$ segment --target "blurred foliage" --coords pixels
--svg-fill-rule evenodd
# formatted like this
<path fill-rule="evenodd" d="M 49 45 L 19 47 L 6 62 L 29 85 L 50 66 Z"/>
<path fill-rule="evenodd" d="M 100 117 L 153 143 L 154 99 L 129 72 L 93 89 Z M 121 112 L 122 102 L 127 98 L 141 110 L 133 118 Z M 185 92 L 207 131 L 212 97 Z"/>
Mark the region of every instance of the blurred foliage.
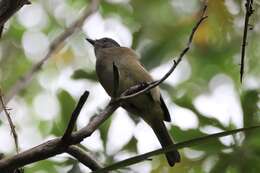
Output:
<path fill-rule="evenodd" d="M 53 127 L 52 135 L 53 134 L 57 136 L 61 136 L 63 135 L 65 131 L 67 126 L 68 126 L 71 115 L 74 109 L 76 104 L 74 100 L 70 94 L 67 91 L 63 90 L 58 93 L 58 98 L 61 105 L 61 113 L 60 115 L 55 122 L 55 124 Z"/>
<path fill-rule="evenodd" d="M 199 121 L 198 127 L 191 129 L 183 129 L 177 125 L 171 127 L 170 132 L 177 142 L 187 140 L 206 135 L 201 128 L 208 126 L 212 126 L 222 130 L 237 128 L 231 121 L 228 125 L 222 124 L 217 117 L 208 117 L 196 108 L 194 104 L 194 99 L 202 94 L 209 94 L 211 89 L 210 84 L 212 78 L 219 74 L 223 74 L 229 77 L 233 83 L 236 92 L 239 96 L 243 117 L 243 125 L 246 127 L 260 123 L 260 102 L 259 98 L 260 94 L 259 82 L 260 72 L 259 48 L 260 44 L 259 19 L 260 15 L 259 2 L 255 4 L 255 12 L 252 17 L 253 30 L 249 31 L 246 62 L 245 82 L 241 85 L 239 81 L 239 64 L 241 43 L 243 30 L 244 0 L 209 0 L 207 13 L 208 17 L 207 21 L 202 24 L 197 31 L 190 51 L 185 57 L 190 65 L 191 73 L 188 79 L 183 82 L 173 86 L 167 83 L 160 86 L 168 94 L 172 102 L 193 112 L 197 117 Z M 163 0 L 159 1 L 153 0 L 132 0 L 122 3 L 113 3 L 105 0 L 100 3 L 99 11 L 103 18 L 114 17 L 118 18 L 132 32 L 132 46 L 141 56 L 140 60 L 148 70 L 152 69 L 177 57 L 185 46 L 191 29 L 196 22 L 203 4 L 201 0 Z M 162 172 L 215 173 L 223 172 L 228 173 L 258 173 L 260 169 L 260 139 L 259 130 L 237 136 L 232 136 L 234 143 L 227 145 L 219 140 L 212 140 L 205 144 L 195 146 L 188 149 L 203 152 L 201 156 L 195 158 L 190 158 L 182 151 L 182 162 L 174 167 L 169 168 L 163 156 L 154 157 L 152 161 L 145 161 L 152 164 L 152 173 Z M 24 34 L 28 31 L 39 30 L 51 40 L 66 26 L 64 18 L 57 16 L 57 9 L 53 8 L 49 1 L 36 1 L 32 2 L 41 4 L 48 18 L 48 24 L 40 29 L 27 27 L 22 24 L 17 15 L 12 18 L 6 27 L 0 43 L 0 86 L 6 94 L 10 89 L 30 68 L 35 63 L 30 60 L 24 50 L 23 43 Z M 74 45 L 66 44 L 65 48 L 55 55 L 52 60 L 48 61 L 41 70 L 40 74 L 45 72 L 52 71 L 54 67 L 58 75 L 71 68 L 73 72 L 69 74 L 73 82 L 86 81 L 92 83 L 98 82 L 94 70 L 88 70 L 93 64 L 89 54 L 81 52 L 80 45 Z M 58 90 L 56 94 L 60 107 L 59 115 L 51 122 L 42 120 L 36 123 L 42 136 L 54 135 L 59 137 L 63 134 L 76 103 L 74 95 L 65 87 Z M 84 172 L 75 161 L 58 162 L 51 159 L 38 162 L 25 169 L 26 173 L 42 172 L 41 173 L 49 172 L 53 173 L 60 172 L 61 168 L 68 166 L 68 173 Z M 42 83 L 38 74 L 32 82 L 20 95 L 30 107 L 29 109 L 33 109 L 33 100 L 38 93 L 46 91 L 53 92 L 51 80 Z M 105 151 L 92 153 L 108 164 L 116 161 L 116 153 L 108 156 L 106 149 L 108 134 L 112 119 L 110 117 L 100 128 L 100 135 Z M 90 3 L 83 0 L 65 0 L 66 5 L 70 7 L 68 13 L 77 12 Z M 138 141 L 134 135 L 120 150 L 136 154 Z M 80 37 L 77 32 L 71 39 Z M 80 61 L 83 55 L 85 61 Z M 52 79 L 52 72 L 48 78 Z M 51 89 L 46 89 L 49 84 Z M 129 172 L 134 171 L 130 168 Z M 0 122 L 0 126 L 4 123 Z"/>
<path fill-rule="evenodd" d="M 87 72 L 82 69 L 78 69 L 80 70 L 76 70 L 71 77 L 74 79 L 86 79 L 94 81 L 97 81 L 97 77 L 94 71 L 90 72 Z"/>

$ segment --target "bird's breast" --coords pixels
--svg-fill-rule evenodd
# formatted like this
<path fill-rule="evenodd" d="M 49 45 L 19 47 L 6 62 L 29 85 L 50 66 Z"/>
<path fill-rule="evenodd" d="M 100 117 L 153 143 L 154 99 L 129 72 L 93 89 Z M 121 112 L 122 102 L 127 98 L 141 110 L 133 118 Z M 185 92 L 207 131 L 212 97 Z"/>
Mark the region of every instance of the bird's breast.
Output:
<path fill-rule="evenodd" d="M 113 81 L 114 77 L 113 72 L 113 61 L 109 59 L 101 59 L 103 60 L 97 59 L 96 64 L 96 73 L 99 81 L 108 94 L 108 95 L 112 96 L 113 90 Z"/>

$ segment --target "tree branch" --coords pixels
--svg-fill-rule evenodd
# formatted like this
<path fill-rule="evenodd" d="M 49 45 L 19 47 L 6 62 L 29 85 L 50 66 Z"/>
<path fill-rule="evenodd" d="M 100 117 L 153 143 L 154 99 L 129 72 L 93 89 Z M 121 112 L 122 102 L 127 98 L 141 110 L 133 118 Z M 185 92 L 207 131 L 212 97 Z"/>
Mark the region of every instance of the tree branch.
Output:
<path fill-rule="evenodd" d="M 78 20 L 73 23 L 62 33 L 55 39 L 53 41 L 50 45 L 49 51 L 48 52 L 45 57 L 36 64 L 32 66 L 32 68 L 19 80 L 18 80 L 6 95 L 4 99 L 7 103 L 18 93 L 28 85 L 28 84 L 32 79 L 35 74 L 40 71 L 45 62 L 57 51 L 59 50 L 65 40 L 74 33 L 76 29 L 82 26 L 86 18 L 96 11 L 98 7 L 99 3 L 99 0 L 92 0 L 90 5 L 84 10 L 83 14 Z M 0 112 L 2 112 L 2 110 L 0 107 Z"/>
<path fill-rule="evenodd" d="M 244 29 L 243 37 L 242 42 L 241 56 L 240 71 L 240 81 L 242 84 L 244 72 L 244 68 L 245 54 L 247 42 L 247 32 L 248 34 L 249 21 L 250 17 L 253 13 L 254 12 L 253 7 L 253 0 L 246 0 L 245 6 L 246 12 L 245 16 Z"/>
<path fill-rule="evenodd" d="M 108 171 L 116 170 L 121 168 L 135 164 L 148 159 L 149 158 L 157 155 L 162 154 L 178 149 L 194 146 L 200 144 L 207 142 L 212 139 L 217 139 L 217 138 L 226 136 L 234 134 L 240 132 L 244 132 L 249 131 L 260 128 L 260 125 L 256 125 L 258 126 L 253 126 L 245 128 L 241 128 L 233 130 L 227 131 L 222 132 L 209 135 L 201 137 L 196 138 L 182 142 L 169 146 L 163 149 L 159 149 L 149 152 L 123 160 L 108 166 L 99 170 L 92 172 L 93 173 L 104 173 Z"/>
<path fill-rule="evenodd" d="M 133 92 L 135 93 L 129 95 L 129 94 L 126 93 L 132 93 L 127 90 L 122 94 L 123 95 L 116 100 L 120 101 L 125 100 L 139 95 L 149 91 L 153 88 L 159 85 L 167 79 L 172 73 L 176 68 L 180 62 L 181 62 L 184 55 L 188 52 L 190 48 L 196 31 L 200 25 L 207 17 L 205 15 L 207 8 L 207 4 L 205 4 L 203 8 L 201 17 L 199 19 L 196 24 L 193 28 L 189 37 L 187 45 L 182 51 L 179 56 L 177 60 L 173 60 L 173 64 L 171 68 L 160 80 L 156 81 L 150 83 L 145 87 L 144 88 L 141 86 L 142 89 L 137 92 Z M 131 90 L 135 90 L 139 88 L 140 88 L 140 86 L 134 86 L 129 89 Z"/>
<path fill-rule="evenodd" d="M 38 161 L 43 160 L 62 153 L 66 152 L 68 148 L 70 145 L 74 145 L 79 143 L 87 137 L 91 135 L 119 106 L 119 103 L 114 102 L 110 102 L 103 111 L 99 113 L 100 114 L 92 118 L 88 125 L 76 132 L 72 133 L 70 138 L 65 144 L 64 141 L 60 137 L 50 140 L 30 149 L 15 155 L 11 157 L 3 158 L 0 162 L 0 172 L 9 171 Z"/>
<path fill-rule="evenodd" d="M 79 147 L 75 146 L 72 146 L 68 147 L 68 148 L 66 152 L 77 159 L 80 162 L 93 171 L 97 170 L 102 168 L 102 165 L 96 161 L 93 157 L 89 155 L 81 149 Z"/>

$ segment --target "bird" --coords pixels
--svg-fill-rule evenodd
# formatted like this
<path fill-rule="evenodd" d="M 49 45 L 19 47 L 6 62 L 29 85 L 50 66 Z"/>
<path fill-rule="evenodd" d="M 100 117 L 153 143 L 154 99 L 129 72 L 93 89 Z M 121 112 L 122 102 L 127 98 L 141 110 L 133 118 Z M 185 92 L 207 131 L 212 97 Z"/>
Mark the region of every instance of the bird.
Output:
<path fill-rule="evenodd" d="M 140 62 L 137 54 L 132 48 L 123 47 L 113 39 L 105 37 L 106 38 L 97 39 L 95 40 L 88 38 L 85 39 L 92 45 L 93 45 L 96 58 L 96 71 L 97 77 L 102 86 L 110 97 L 114 97 L 114 93 L 121 94 L 128 89 L 133 86 L 140 84 L 148 83 L 154 81 L 152 77 Z M 170 122 L 171 118 L 167 107 L 163 99 L 158 86 L 149 91 L 148 93 L 142 94 L 132 98 L 125 100 L 121 105 L 124 109 L 130 113 L 140 117 L 151 127 L 158 139 L 162 147 L 165 148 L 169 146 L 174 144 L 173 140 L 166 127 L 163 121 Z M 165 153 L 167 161 L 170 166 L 174 166 L 176 162 L 180 162 L 181 158 L 179 152 L 176 150 Z M 118 85 L 115 92 L 115 80 L 118 80 Z M 117 70 L 115 74 L 115 69 Z"/>

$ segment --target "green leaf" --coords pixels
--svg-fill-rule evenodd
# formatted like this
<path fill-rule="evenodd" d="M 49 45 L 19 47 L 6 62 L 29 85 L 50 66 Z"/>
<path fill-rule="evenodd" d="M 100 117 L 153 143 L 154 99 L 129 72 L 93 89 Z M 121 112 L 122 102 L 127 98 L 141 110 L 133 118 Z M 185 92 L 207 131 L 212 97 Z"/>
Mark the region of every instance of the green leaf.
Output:
<path fill-rule="evenodd" d="M 184 107 L 189 109 L 196 114 L 199 119 L 200 126 L 208 125 L 212 125 L 222 129 L 226 129 L 226 127 L 219 122 L 219 120 L 213 117 L 207 117 L 201 114 L 194 106 L 192 102 L 193 100 L 190 95 L 189 96 L 188 93 L 182 97 L 178 98 L 174 98 L 173 101 L 180 106 Z"/>
<path fill-rule="evenodd" d="M 31 65 L 31 63 L 25 56 L 22 51 L 14 49 L 9 51 L 12 51 L 8 53 L 11 55 L 7 55 L 6 59 L 3 60 L 5 61 L 0 61 L 0 70 L 1 68 L 0 75 L 1 77 L 0 80 L 1 89 L 5 92 L 9 90 L 26 72 L 27 74 L 27 72 Z M 1 75 L 1 73 L 2 71 L 4 75 Z"/>
<path fill-rule="evenodd" d="M 100 131 L 100 135 L 103 142 L 104 146 L 106 146 L 107 141 L 108 141 L 107 139 L 108 135 L 108 131 L 112 121 L 112 116 L 111 116 L 103 123 L 102 123 L 99 129 Z M 103 147 L 105 148 L 107 147 Z"/>
<path fill-rule="evenodd" d="M 208 134 L 203 133 L 200 131 L 196 129 L 186 130 L 185 131 L 180 129 L 181 128 L 173 127 L 172 127 L 170 131 L 170 132 L 176 141 L 187 141 L 193 138 L 199 137 L 201 136 L 205 136 Z M 206 154 L 215 153 L 221 150 L 227 148 L 216 138 L 217 139 L 213 139 L 204 144 L 200 145 L 192 146 L 192 148 L 198 150 L 205 151 L 208 153 Z"/>
<path fill-rule="evenodd" d="M 74 79 L 86 79 L 94 81 L 97 81 L 97 77 L 95 72 L 94 71 L 90 72 L 86 72 L 85 70 L 81 69 L 77 70 L 76 70 L 71 77 Z"/>
<path fill-rule="evenodd" d="M 185 141 L 195 137 L 203 136 L 207 135 L 203 133 L 196 129 L 186 130 L 182 130 L 178 127 L 174 126 L 170 129 L 170 134 L 173 136 L 176 141 Z"/>
<path fill-rule="evenodd" d="M 72 169 L 67 172 L 70 173 L 82 173 L 82 172 L 80 168 L 78 163 L 74 163 Z"/>
<path fill-rule="evenodd" d="M 44 171 L 52 173 L 58 173 L 58 171 L 56 169 L 56 163 L 49 160 L 44 160 L 42 161 L 34 163 L 31 167 L 28 167 L 30 168 L 25 167 L 25 171 L 23 172 L 29 173 L 33 173 L 44 170 Z"/>
<path fill-rule="evenodd" d="M 9 29 L 8 30 L 6 37 L 10 39 L 17 40 L 21 40 L 23 35 L 26 30 L 26 28 L 21 25 L 17 20 L 13 20 L 12 24 L 11 24 Z"/>
<path fill-rule="evenodd" d="M 104 17 L 105 18 L 111 15 L 117 14 L 115 15 L 123 16 L 123 21 L 122 19 L 123 24 L 127 25 L 127 27 L 131 30 L 135 30 L 137 29 L 139 25 L 133 16 L 133 12 L 131 7 L 128 5 L 124 3 L 109 3 L 105 1 L 102 1 L 101 5 L 100 3 L 100 12 Z"/>
<path fill-rule="evenodd" d="M 242 106 L 244 114 L 244 125 L 247 126 L 252 125 L 256 120 L 257 122 L 257 117 L 256 115 L 258 111 L 259 113 L 259 109 L 257 105 L 257 104 L 259 100 L 258 94 L 260 93 L 256 90 L 249 90 L 244 93 L 241 100 L 242 102 Z"/>
<path fill-rule="evenodd" d="M 135 152 L 136 154 L 137 150 L 137 142 L 138 142 L 136 138 L 134 137 L 132 137 L 130 141 L 124 146 L 122 150 L 126 150 L 124 149 L 131 151 L 131 152 Z"/>
<path fill-rule="evenodd" d="M 52 133 L 58 136 L 62 136 L 65 131 L 71 117 L 71 115 L 76 105 L 76 103 L 72 96 L 67 92 L 67 91 L 63 90 L 59 92 L 58 97 L 61 107 L 61 113 L 60 115 L 55 122 L 53 129 Z"/>
<path fill-rule="evenodd" d="M 72 0 L 66 0 L 66 3 L 71 7 L 76 9 L 80 9 L 85 6 L 86 6 L 86 1 L 84 0 L 76 0 L 78 1 Z"/>
<path fill-rule="evenodd" d="M 216 162 L 216 163 L 212 169 L 211 172 L 213 173 L 226 172 L 226 170 L 227 168 L 230 163 L 231 159 L 230 155 L 225 154 L 225 157 L 222 156 L 218 159 L 222 159 L 220 161 Z"/>
<path fill-rule="evenodd" d="M 50 132 L 52 129 L 51 128 L 53 124 L 51 123 L 53 122 L 47 121 L 40 121 L 38 127 L 39 131 L 40 129 L 41 135 L 46 137 L 49 136 Z"/>

